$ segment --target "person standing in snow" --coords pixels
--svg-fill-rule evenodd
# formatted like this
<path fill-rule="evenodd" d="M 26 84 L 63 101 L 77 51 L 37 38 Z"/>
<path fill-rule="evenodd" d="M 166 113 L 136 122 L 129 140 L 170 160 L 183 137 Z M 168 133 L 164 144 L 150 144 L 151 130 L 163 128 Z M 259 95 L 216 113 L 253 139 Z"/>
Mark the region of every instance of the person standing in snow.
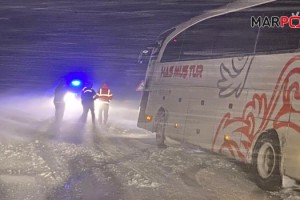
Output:
<path fill-rule="evenodd" d="M 54 95 L 54 102 L 53 100 L 55 107 L 55 122 L 58 126 L 62 122 L 64 114 L 65 108 L 65 104 L 64 97 L 67 91 L 67 89 L 66 85 L 65 80 L 61 80 L 57 87 L 55 88 Z"/>
<path fill-rule="evenodd" d="M 106 83 L 104 83 L 102 87 L 99 90 L 97 94 L 97 97 L 100 101 L 99 118 L 98 117 L 99 123 L 100 124 L 107 124 L 108 118 L 109 105 L 113 95 L 111 91 L 108 87 Z"/>
<path fill-rule="evenodd" d="M 89 111 L 91 112 L 92 120 L 93 124 L 95 124 L 95 116 L 94 105 L 94 101 L 96 96 L 96 92 L 92 89 L 93 84 L 90 82 L 88 83 L 87 83 L 85 87 L 82 89 L 81 100 L 83 108 L 83 112 L 81 118 L 81 120 L 85 123 L 87 119 L 87 116 Z"/>

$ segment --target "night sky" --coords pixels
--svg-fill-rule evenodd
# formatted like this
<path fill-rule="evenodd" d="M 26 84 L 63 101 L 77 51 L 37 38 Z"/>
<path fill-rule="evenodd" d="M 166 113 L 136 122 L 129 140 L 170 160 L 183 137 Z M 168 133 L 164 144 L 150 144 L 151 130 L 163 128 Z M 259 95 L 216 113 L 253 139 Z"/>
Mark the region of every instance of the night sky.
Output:
<path fill-rule="evenodd" d="M 132 98 L 141 96 L 135 89 L 139 82 L 144 79 L 146 67 L 138 65 L 137 60 L 140 50 L 148 44 L 152 44 L 160 33 L 206 10 L 214 8 L 224 4 L 225 0 L 204 1 L 198 0 L 146 0 L 142 1 L 130 0 L 64 0 L 60 1 L 44 0 L 16 0 L 12 1 L 0 1 L 0 89 L 3 93 L 7 91 L 40 92 L 51 92 L 60 77 L 69 72 L 85 72 L 94 83 L 96 87 L 105 81 L 113 90 L 116 98 Z"/>

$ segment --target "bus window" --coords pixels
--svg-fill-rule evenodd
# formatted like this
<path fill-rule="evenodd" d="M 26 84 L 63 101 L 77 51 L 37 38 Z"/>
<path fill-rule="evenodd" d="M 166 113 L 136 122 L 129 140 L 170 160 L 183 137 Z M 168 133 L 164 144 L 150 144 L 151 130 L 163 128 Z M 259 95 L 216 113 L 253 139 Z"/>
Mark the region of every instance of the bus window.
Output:
<path fill-rule="evenodd" d="M 257 36 L 258 28 L 252 28 L 250 25 L 251 16 L 255 16 L 255 12 L 251 9 L 247 9 L 241 11 L 215 17 L 199 22 L 185 30 L 175 38 L 177 43 L 175 43 L 172 39 L 167 46 L 162 58 L 162 62 L 193 60 L 209 59 L 234 56 L 240 56 L 252 54 L 254 53 L 255 44 Z"/>
<path fill-rule="evenodd" d="M 221 57 L 242 56 L 252 54 L 254 53 L 255 44 L 257 36 L 258 28 L 252 28 L 250 25 L 250 20 L 252 15 L 254 15 L 251 10 L 246 9 L 246 10 L 241 11 L 224 15 L 217 18 L 216 23 L 219 24 L 218 29 L 219 27 L 218 35 L 213 49 L 213 53 L 215 57 Z"/>
<path fill-rule="evenodd" d="M 183 38 L 183 33 L 182 33 L 173 38 L 167 45 L 162 58 L 161 62 L 170 62 L 178 60 L 181 49 L 182 51 L 182 47 L 184 36 Z"/>
<path fill-rule="evenodd" d="M 261 53 L 265 54 L 268 53 L 284 52 L 284 51 L 288 52 L 299 48 L 299 44 L 300 34 L 299 29 L 292 29 L 288 27 L 284 27 L 286 28 L 262 28 L 260 32 L 259 38 L 256 51 L 258 54 Z"/>
<path fill-rule="evenodd" d="M 300 29 L 298 28 L 294 29 L 289 27 L 289 25 L 285 25 L 283 28 L 279 27 L 270 28 L 266 27 L 260 29 L 259 37 L 257 45 L 256 52 L 258 54 L 270 54 L 284 52 L 290 52 L 294 51 L 299 48 L 300 34 Z M 274 12 L 270 11 L 264 16 L 290 16 L 292 12 Z M 294 9 L 289 9 L 292 10 Z"/>
<path fill-rule="evenodd" d="M 208 19 L 193 26 L 184 31 L 184 39 L 183 43 L 182 50 L 180 54 L 179 60 L 193 60 L 210 58 L 212 53 L 212 50 L 215 39 L 215 37 L 218 31 L 218 25 L 214 23 L 214 20 Z"/>
<path fill-rule="evenodd" d="M 175 29 L 176 28 L 171 28 L 173 29 L 170 29 L 164 32 L 160 35 L 159 36 L 157 39 L 157 44 L 155 48 L 153 49 L 152 56 L 157 56 L 160 50 L 162 44 L 168 35 L 169 36 Z"/>

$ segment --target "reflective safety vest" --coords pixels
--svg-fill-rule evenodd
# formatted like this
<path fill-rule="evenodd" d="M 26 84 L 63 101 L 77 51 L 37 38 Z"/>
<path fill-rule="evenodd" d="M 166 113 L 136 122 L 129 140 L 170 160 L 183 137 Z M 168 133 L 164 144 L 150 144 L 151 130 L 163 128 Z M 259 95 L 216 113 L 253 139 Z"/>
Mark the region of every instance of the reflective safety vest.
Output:
<path fill-rule="evenodd" d="M 109 103 L 112 99 L 112 95 L 113 97 L 111 90 L 106 87 L 102 87 L 97 94 L 98 98 L 99 99 L 103 102 L 105 103 Z"/>

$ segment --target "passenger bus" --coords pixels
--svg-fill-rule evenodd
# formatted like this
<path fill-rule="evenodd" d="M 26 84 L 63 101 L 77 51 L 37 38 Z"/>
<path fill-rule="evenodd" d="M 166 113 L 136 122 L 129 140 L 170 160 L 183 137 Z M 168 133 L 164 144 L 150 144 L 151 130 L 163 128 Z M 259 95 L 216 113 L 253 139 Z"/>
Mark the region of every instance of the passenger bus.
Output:
<path fill-rule="evenodd" d="M 166 138 L 171 138 L 180 142 L 192 144 L 217 153 L 223 154 L 253 166 L 257 183 L 261 188 L 269 190 L 276 190 L 282 186 L 283 178 L 289 177 L 295 180 L 300 180 L 300 52 L 300 30 L 297 26 L 299 22 L 300 1 L 296 0 L 249 0 L 234 2 L 215 10 L 206 12 L 187 21 L 161 34 L 152 48 L 145 79 L 145 86 L 141 100 L 138 123 L 138 127 L 155 132 L 158 145 L 164 145 Z M 292 16 L 291 21 L 285 21 Z"/>

